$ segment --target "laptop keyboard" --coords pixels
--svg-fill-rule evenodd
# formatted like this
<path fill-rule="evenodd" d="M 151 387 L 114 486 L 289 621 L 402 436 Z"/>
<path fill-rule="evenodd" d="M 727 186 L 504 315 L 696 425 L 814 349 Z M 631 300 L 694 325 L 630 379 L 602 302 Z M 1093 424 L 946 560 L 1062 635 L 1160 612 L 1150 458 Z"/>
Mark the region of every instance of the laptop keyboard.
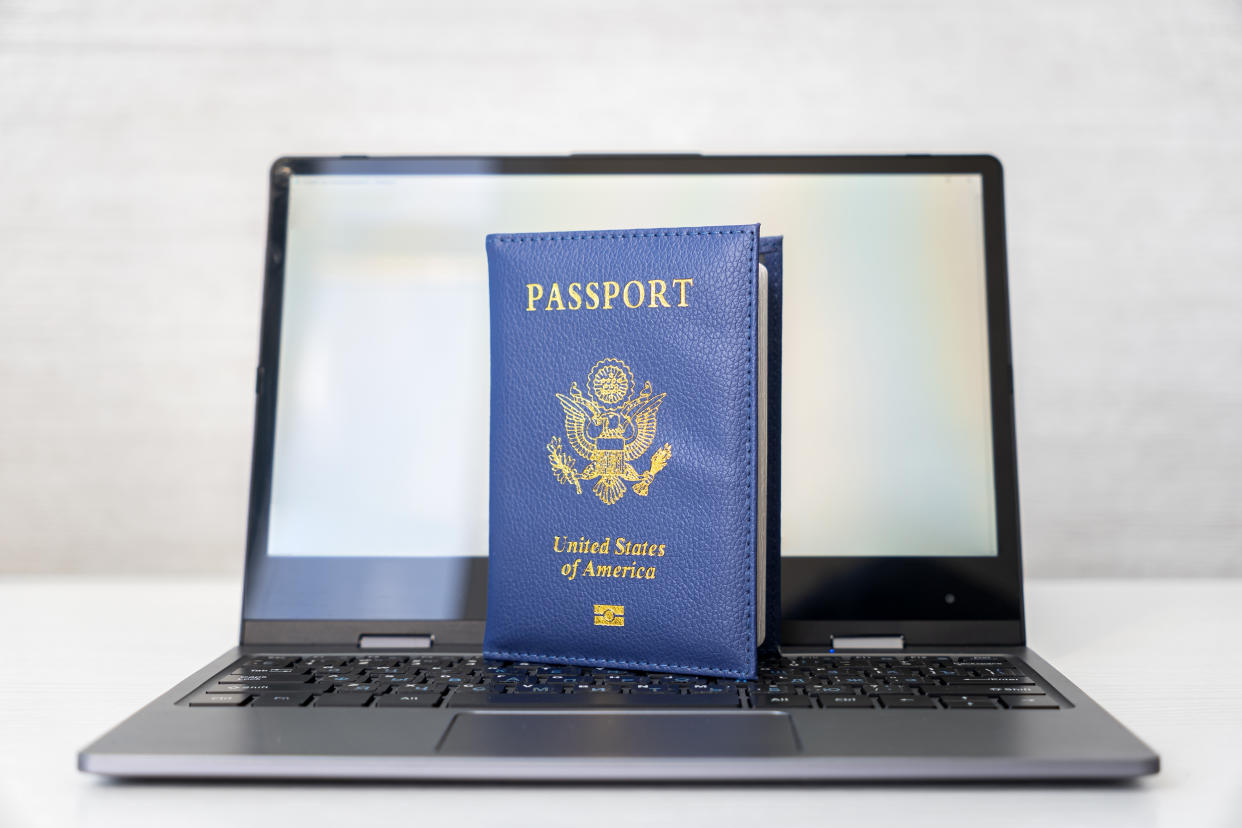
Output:
<path fill-rule="evenodd" d="M 783 656 L 760 661 L 757 681 L 600 668 L 492 661 L 481 657 L 406 655 L 314 656 L 257 655 L 243 658 L 183 700 L 191 707 L 295 707 L 514 708 L 518 707 L 595 708 L 732 708 L 844 710 L 933 709 L 941 710 L 1058 709 L 1064 703 L 1018 663 L 1004 656 L 857 655 Z"/>

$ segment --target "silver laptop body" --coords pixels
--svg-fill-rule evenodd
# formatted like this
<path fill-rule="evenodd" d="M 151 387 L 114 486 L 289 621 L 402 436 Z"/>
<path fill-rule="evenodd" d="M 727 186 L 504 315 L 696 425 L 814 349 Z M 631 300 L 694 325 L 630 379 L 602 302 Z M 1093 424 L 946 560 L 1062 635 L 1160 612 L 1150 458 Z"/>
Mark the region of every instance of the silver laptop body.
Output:
<path fill-rule="evenodd" d="M 1157 772 L 1158 756 L 1025 644 L 1001 165 L 991 156 L 694 156 L 283 158 L 273 164 L 240 643 L 81 751 L 81 770 L 111 776 L 574 781 L 960 779 L 1123 779 Z M 768 617 L 781 645 L 766 652 L 761 681 L 721 690 L 662 676 L 667 692 L 641 700 L 627 678 L 481 660 L 487 561 L 487 325 L 485 233 L 752 222 L 785 239 L 779 339 L 769 527 L 779 517 L 781 595 Z M 515 680 L 557 688 L 517 702 L 481 684 Z"/>

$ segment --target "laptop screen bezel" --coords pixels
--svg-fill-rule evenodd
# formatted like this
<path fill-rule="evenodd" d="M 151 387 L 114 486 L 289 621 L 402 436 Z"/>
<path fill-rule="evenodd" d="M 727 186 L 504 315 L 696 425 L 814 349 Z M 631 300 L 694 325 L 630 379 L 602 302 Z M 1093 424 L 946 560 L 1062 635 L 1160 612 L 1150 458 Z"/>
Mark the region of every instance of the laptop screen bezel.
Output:
<path fill-rule="evenodd" d="M 242 643 L 352 644 L 363 634 L 418 634 L 465 644 L 481 641 L 485 602 L 486 558 L 472 560 L 466 580 L 462 618 L 454 620 L 400 619 L 373 620 L 257 619 L 247 613 L 255 592 L 280 586 L 263 583 L 272 479 L 283 284 L 290 181 L 292 175 L 612 175 L 639 174 L 701 175 L 742 174 L 978 174 L 983 184 L 983 221 L 994 478 L 998 555 L 987 557 L 845 557 L 783 558 L 783 582 L 800 585 L 798 606 L 786 602 L 780 631 L 784 645 L 820 645 L 840 635 L 904 635 L 907 644 L 980 644 L 1015 645 L 1024 643 L 1018 491 L 1002 167 L 998 159 L 988 155 L 809 156 L 573 155 L 545 156 L 285 157 L 274 162 L 270 171 L 270 195 L 247 538 Z"/>

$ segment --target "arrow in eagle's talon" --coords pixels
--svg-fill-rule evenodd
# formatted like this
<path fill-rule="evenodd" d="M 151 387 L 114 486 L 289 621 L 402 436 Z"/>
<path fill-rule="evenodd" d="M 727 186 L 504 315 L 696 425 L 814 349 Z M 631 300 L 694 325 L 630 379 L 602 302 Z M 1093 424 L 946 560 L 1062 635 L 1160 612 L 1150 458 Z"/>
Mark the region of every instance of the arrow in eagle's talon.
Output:
<path fill-rule="evenodd" d="M 668 459 L 671 455 L 671 445 L 667 443 L 652 455 L 651 467 L 643 474 L 640 480 L 632 487 L 634 492 L 642 496 L 646 496 L 654 476 L 666 465 Z"/>

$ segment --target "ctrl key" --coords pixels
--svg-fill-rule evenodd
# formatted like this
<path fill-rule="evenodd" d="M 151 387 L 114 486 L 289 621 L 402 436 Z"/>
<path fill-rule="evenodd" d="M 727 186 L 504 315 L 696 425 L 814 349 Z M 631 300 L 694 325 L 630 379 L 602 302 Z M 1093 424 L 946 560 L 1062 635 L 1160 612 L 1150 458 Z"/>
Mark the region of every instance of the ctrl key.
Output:
<path fill-rule="evenodd" d="M 243 705 L 250 698 L 250 694 L 240 693 L 229 693 L 225 694 L 201 694 L 188 700 L 188 707 L 234 707 Z"/>
<path fill-rule="evenodd" d="M 854 695 L 820 695 L 819 699 L 824 709 L 875 709 L 875 703 L 871 698 Z"/>

